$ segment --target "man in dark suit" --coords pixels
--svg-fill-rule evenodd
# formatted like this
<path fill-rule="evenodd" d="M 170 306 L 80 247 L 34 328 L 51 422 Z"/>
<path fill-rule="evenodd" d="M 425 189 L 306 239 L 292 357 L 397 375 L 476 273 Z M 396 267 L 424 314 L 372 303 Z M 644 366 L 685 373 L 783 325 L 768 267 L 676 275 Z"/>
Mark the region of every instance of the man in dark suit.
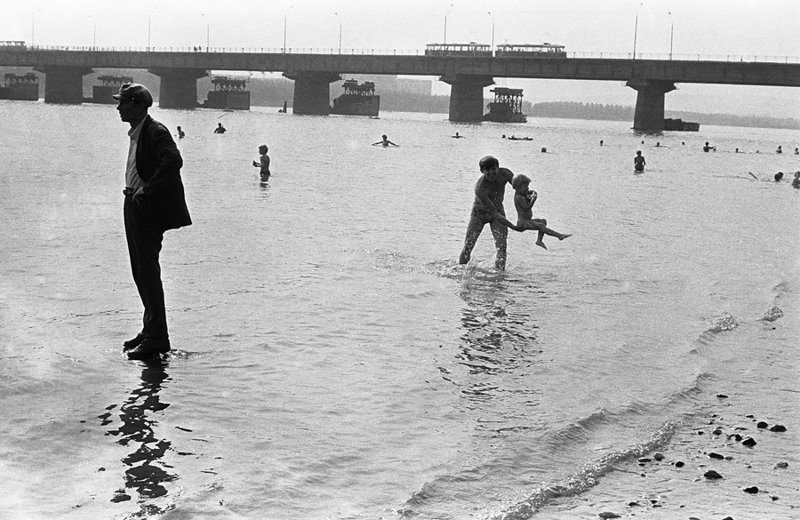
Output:
<path fill-rule="evenodd" d="M 145 359 L 169 352 L 170 348 L 159 259 L 164 231 L 190 225 L 191 221 L 185 200 L 184 189 L 180 174 L 182 159 L 168 128 L 147 114 L 154 98 L 144 84 L 123 84 L 118 94 L 112 96 L 119 101 L 117 108 L 122 121 L 130 124 L 130 141 L 125 178 L 124 223 L 133 276 L 144 307 L 143 330 L 134 338 L 125 342 L 123 350 L 130 359 Z"/>

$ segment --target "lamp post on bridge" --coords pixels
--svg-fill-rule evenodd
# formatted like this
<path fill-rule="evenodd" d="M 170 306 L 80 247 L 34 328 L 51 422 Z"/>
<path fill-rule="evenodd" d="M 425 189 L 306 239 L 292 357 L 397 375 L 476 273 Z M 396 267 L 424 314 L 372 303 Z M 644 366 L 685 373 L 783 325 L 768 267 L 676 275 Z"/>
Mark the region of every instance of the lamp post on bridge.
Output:
<path fill-rule="evenodd" d="M 202 11 L 201 16 L 206 22 L 206 52 L 208 53 L 210 50 L 210 21 L 207 20 L 204 11 L 203 13 Z"/>
<path fill-rule="evenodd" d="M 283 47 L 282 51 L 285 55 L 286 52 L 287 46 L 287 19 L 289 10 L 293 8 L 294 6 L 292 3 L 286 10 L 284 14 L 284 20 L 283 43 Z"/>
<path fill-rule="evenodd" d="M 96 23 L 93 18 L 92 15 L 88 15 L 88 18 L 92 21 L 93 29 L 93 39 L 92 50 L 96 50 Z"/>
<path fill-rule="evenodd" d="M 668 13 L 670 17 L 670 22 L 671 26 L 670 31 L 670 46 L 669 59 L 672 60 L 673 54 L 673 42 L 674 28 L 674 24 L 671 12 L 670 10 Z"/>
<path fill-rule="evenodd" d="M 32 16 L 31 23 L 31 47 L 35 47 L 35 18 L 37 13 L 41 12 L 41 9 L 37 9 L 33 14 Z"/>
<path fill-rule="evenodd" d="M 495 47 L 494 43 L 495 35 L 495 18 L 492 12 L 488 10 L 488 13 L 490 16 L 492 20 L 491 42 L 491 51 L 493 58 L 495 55 L 495 50 L 494 52 Z"/>
<path fill-rule="evenodd" d="M 444 29 L 443 40 L 443 44 L 446 44 L 447 40 L 447 17 L 450 11 L 450 10 L 454 5 L 452 2 L 448 7 L 445 12 L 444 19 Z"/>
<path fill-rule="evenodd" d="M 342 52 L 342 23 L 341 18 L 338 12 L 334 12 L 335 17 L 336 16 L 339 21 L 339 38 L 338 53 L 341 54 Z"/>
<path fill-rule="evenodd" d="M 636 49 L 638 29 L 638 22 L 639 12 L 642 6 L 643 6 L 643 2 L 642 1 L 637 9 L 635 19 L 634 37 L 633 48 L 633 54 L 632 59 L 635 60 L 636 58 Z"/>
<path fill-rule="evenodd" d="M 148 13 L 148 34 L 147 47 L 147 51 L 151 51 L 151 17 L 152 13 Z M 159 6 L 153 7 L 153 11 L 157 10 Z"/>

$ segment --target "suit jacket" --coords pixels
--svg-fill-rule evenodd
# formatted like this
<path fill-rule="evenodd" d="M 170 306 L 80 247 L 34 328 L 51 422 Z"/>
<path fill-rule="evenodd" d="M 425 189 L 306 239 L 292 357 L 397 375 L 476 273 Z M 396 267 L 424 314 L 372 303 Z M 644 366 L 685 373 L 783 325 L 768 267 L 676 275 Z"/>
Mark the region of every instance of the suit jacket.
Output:
<path fill-rule="evenodd" d="M 184 189 L 180 174 L 183 163 L 180 153 L 167 127 L 147 115 L 145 119 L 137 142 L 136 163 L 138 174 L 145 183 L 143 190 L 150 221 L 162 231 L 192 225 L 185 198 Z"/>

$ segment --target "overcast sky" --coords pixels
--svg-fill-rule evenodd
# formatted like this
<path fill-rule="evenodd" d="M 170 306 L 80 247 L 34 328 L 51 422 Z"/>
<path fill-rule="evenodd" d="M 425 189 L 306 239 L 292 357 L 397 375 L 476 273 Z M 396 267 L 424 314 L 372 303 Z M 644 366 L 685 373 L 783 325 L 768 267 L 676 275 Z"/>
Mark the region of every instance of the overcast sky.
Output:
<path fill-rule="evenodd" d="M 2 0 L 2 16 L 0 20 L 0 40 L 24 40 L 43 46 L 147 47 L 174 47 L 205 46 L 208 38 L 211 47 L 281 48 L 285 37 L 289 48 L 335 49 L 339 46 L 340 29 L 343 49 L 422 50 L 426 43 L 441 42 L 446 37 L 448 42 L 491 42 L 494 25 L 494 43 L 536 43 L 545 41 L 565 45 L 568 52 L 623 55 L 633 52 L 634 30 L 637 25 L 636 52 L 667 57 L 672 39 L 674 58 L 697 55 L 720 58 L 730 56 L 789 57 L 800 61 L 800 0 L 415 0 L 269 0 L 138 0 L 134 3 L 102 0 L 29 0 L 25 2 Z M 798 117 L 798 89 L 759 89 L 740 87 L 746 98 L 756 102 L 761 94 L 793 98 L 790 117 Z M 579 93 L 595 82 L 564 82 Z M 598 102 L 617 103 L 616 99 Z"/>

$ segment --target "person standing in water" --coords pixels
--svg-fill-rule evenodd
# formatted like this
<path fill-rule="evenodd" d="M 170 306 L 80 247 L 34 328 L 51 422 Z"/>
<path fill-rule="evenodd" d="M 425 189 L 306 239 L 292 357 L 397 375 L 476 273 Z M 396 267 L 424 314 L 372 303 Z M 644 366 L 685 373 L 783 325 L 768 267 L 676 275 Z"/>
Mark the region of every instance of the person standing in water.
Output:
<path fill-rule="evenodd" d="M 499 167 L 499 162 L 494 156 L 485 156 L 479 162 L 479 167 L 482 175 L 475 184 L 474 190 L 475 196 L 467 229 L 463 248 L 459 258 L 459 264 L 468 264 L 472 251 L 485 225 L 489 224 L 495 242 L 496 252 L 495 267 L 499 270 L 504 270 L 506 265 L 508 227 L 520 231 L 515 225 L 508 221 L 505 215 L 503 204 L 505 185 L 511 182 L 513 174 L 509 169 Z"/>
<path fill-rule="evenodd" d="M 259 161 L 253 161 L 253 167 L 260 167 L 260 172 L 261 180 L 265 181 L 269 178 L 271 174 L 270 169 L 270 159 L 268 155 L 267 156 L 268 149 L 267 145 L 260 145 L 258 149 L 260 154 Z"/>
<path fill-rule="evenodd" d="M 153 97 L 145 85 L 125 83 L 113 97 L 118 100 L 117 110 L 122 121 L 129 124 L 129 147 L 125 173 L 124 223 L 132 273 L 144 308 L 143 327 L 136 337 L 123 343 L 123 351 L 127 353 L 129 359 L 145 359 L 169 352 L 170 347 L 159 258 L 164 232 L 193 224 L 186 203 L 180 171 L 183 164 L 182 158 L 168 128 L 148 115 L 148 108 L 153 104 Z"/>
<path fill-rule="evenodd" d="M 637 150 L 636 155 L 634 158 L 634 166 L 635 172 L 643 172 L 645 167 L 646 163 L 645 159 L 640 150 Z"/>

